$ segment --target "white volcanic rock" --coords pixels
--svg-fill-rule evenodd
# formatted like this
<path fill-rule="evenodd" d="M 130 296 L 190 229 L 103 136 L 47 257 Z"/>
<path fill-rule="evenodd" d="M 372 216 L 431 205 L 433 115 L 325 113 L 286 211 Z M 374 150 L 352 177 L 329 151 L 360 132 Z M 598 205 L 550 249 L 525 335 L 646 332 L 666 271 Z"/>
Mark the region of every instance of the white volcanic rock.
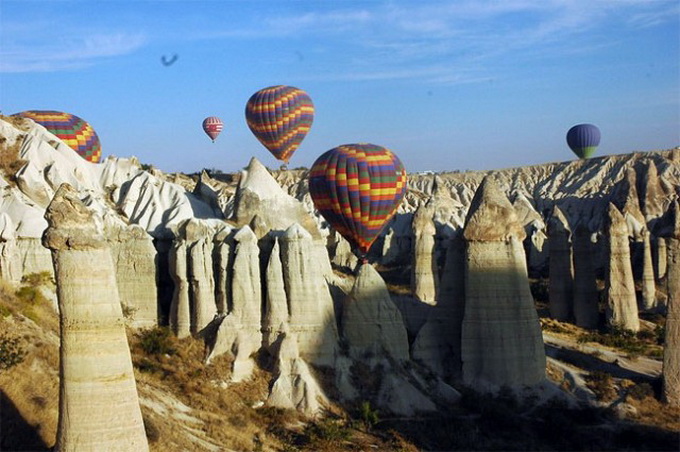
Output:
<path fill-rule="evenodd" d="M 231 285 L 231 297 L 232 303 L 230 311 L 221 321 L 218 326 L 214 341 L 209 347 L 208 362 L 214 357 L 224 353 L 229 353 L 234 357 L 231 380 L 236 382 L 244 380 L 250 377 L 255 365 L 252 355 L 260 348 L 262 343 L 261 320 L 261 310 L 262 298 L 259 259 L 259 250 L 256 237 L 248 226 L 244 226 L 232 237 L 235 243 Z"/>
<path fill-rule="evenodd" d="M 609 326 L 637 332 L 640 328 L 638 316 L 638 312 L 628 238 L 628 230 L 625 219 L 614 204 L 610 204 L 607 217 L 607 237 L 608 263 L 605 278 L 605 291 L 607 303 L 606 314 L 606 321 Z"/>
<path fill-rule="evenodd" d="M 60 403 L 56 451 L 148 451 L 148 446 L 137 393 L 121 307 L 115 279 L 115 271 L 109 248 L 97 229 L 92 212 L 87 210 L 71 187 L 65 184 L 57 192 L 45 214 L 50 226 L 43 237 L 45 246 L 52 250 L 57 284 L 61 328 L 60 367 Z"/>
<path fill-rule="evenodd" d="M 158 324 L 158 307 L 156 278 L 157 270 L 156 265 L 157 253 L 150 236 L 138 225 L 123 226 L 118 225 L 106 227 L 106 237 L 109 243 L 116 272 L 116 279 L 118 290 L 122 305 L 129 313 L 132 327 L 140 328 L 154 327 Z"/>
<path fill-rule="evenodd" d="M 653 254 L 653 262 L 655 275 L 657 282 L 666 276 L 667 262 L 667 250 L 665 238 L 661 237 L 656 237 L 653 243 L 656 245 L 652 248 Z"/>
<path fill-rule="evenodd" d="M 436 304 L 439 281 L 439 277 L 435 253 L 435 240 L 436 228 L 433 220 L 434 210 L 429 204 L 418 208 L 413 216 L 412 230 L 413 238 L 411 285 L 411 290 L 414 297 L 419 300 L 432 305 Z"/>
<path fill-rule="evenodd" d="M 351 291 L 345 301 L 342 320 L 343 336 L 347 341 L 353 355 L 358 356 L 368 352 L 376 356 L 387 355 L 398 361 L 404 361 L 409 359 L 409 349 L 406 329 L 401 314 L 392 301 L 384 281 L 375 269 L 370 264 L 364 264 L 359 267 L 355 281 Z"/>
<path fill-rule="evenodd" d="M 310 417 L 321 414 L 323 407 L 328 405 L 328 399 L 321 388 L 312 375 L 308 366 L 299 356 L 298 345 L 299 341 L 293 333 L 283 333 L 280 340 L 277 355 L 274 378 L 267 401 L 267 405 L 285 409 L 294 409 Z"/>
<path fill-rule="evenodd" d="M 547 265 L 549 257 L 548 235 L 546 233 L 546 225 L 544 219 L 535 209 L 533 204 L 524 193 L 518 191 L 512 204 L 518 217 L 519 222 L 524 226 L 527 236 L 524 242 L 527 250 L 527 264 L 530 270 L 538 271 Z"/>
<path fill-rule="evenodd" d="M 596 245 L 594 242 L 594 234 L 592 234 L 587 225 L 581 222 L 576 227 L 573 237 L 573 255 L 574 277 L 573 295 L 574 299 L 573 304 L 574 316 L 576 325 L 588 329 L 595 329 L 598 325 L 598 294 L 595 269 L 596 265 L 593 258 L 596 254 Z"/>
<path fill-rule="evenodd" d="M 413 359 L 421 362 L 432 370 L 445 381 L 452 381 L 461 377 L 461 335 L 462 323 L 465 306 L 465 285 L 464 273 L 465 247 L 462 237 L 458 236 L 451 240 L 446 254 L 446 260 L 441 281 L 438 303 L 430 312 L 426 322 L 418 332 L 411 350 Z"/>
<path fill-rule="evenodd" d="M 656 309 L 656 292 L 654 268 L 653 266 L 651 244 L 651 239 L 649 231 L 645 229 L 643 232 L 643 246 L 642 251 L 643 253 L 641 279 L 641 306 L 643 310 L 650 311 Z"/>
<path fill-rule="evenodd" d="M 191 219 L 184 224 L 184 230 L 187 243 L 188 269 L 188 277 L 192 304 L 191 329 L 192 334 L 200 334 L 203 330 L 214 318 L 217 313 L 217 307 L 215 299 L 215 285 L 213 277 L 212 251 L 213 247 L 213 230 L 199 220 Z"/>
<path fill-rule="evenodd" d="M 565 217 L 559 207 L 555 206 L 553 213 L 548 223 L 548 232 L 550 253 L 549 274 L 549 306 L 551 317 L 560 321 L 571 321 L 573 314 L 573 272 L 571 238 L 571 230 Z"/>
<path fill-rule="evenodd" d="M 17 251 L 16 246 L 15 228 L 10 216 L 1 211 L 0 216 L 0 279 L 13 283 L 21 282 L 22 272 L 20 256 Z"/>
<path fill-rule="evenodd" d="M 231 226 L 226 226 L 214 236 L 215 277 L 215 300 L 217 312 L 219 315 L 228 313 L 230 291 L 231 271 L 230 263 L 231 253 L 231 244 L 228 238 L 232 231 Z"/>
<path fill-rule="evenodd" d="M 14 187 L 6 186 L 0 189 L 1 196 L 0 201 L 0 212 L 4 212 L 11 218 L 16 229 L 16 236 L 19 238 L 40 238 L 48 225 L 44 218 L 44 209 L 37 205 L 32 201 L 26 197 Z"/>
<path fill-rule="evenodd" d="M 668 207 L 664 205 L 664 200 L 668 198 L 662 187 L 659 176 L 656 164 L 652 159 L 642 159 L 643 167 L 643 173 L 641 177 L 638 177 L 638 189 L 640 206 L 645 218 L 648 223 L 656 218 L 660 218 Z"/>
<path fill-rule="evenodd" d="M 280 249 L 278 238 L 274 238 L 274 244 L 269 259 L 266 270 L 266 301 L 265 315 L 263 323 L 263 343 L 266 349 L 273 354 L 272 347 L 277 341 L 280 335 L 288 332 L 289 314 L 283 274 L 283 270 L 280 257 Z"/>
<path fill-rule="evenodd" d="M 297 337 L 301 357 L 312 363 L 320 365 L 333 365 L 338 339 L 337 327 L 332 298 L 320 263 L 322 259 L 316 251 L 312 237 L 301 225 L 294 223 L 285 232 L 281 238 L 281 258 L 286 295 L 290 317 L 289 324 L 290 331 Z M 327 254 L 323 257 L 328 260 Z"/>
<path fill-rule="evenodd" d="M 329 236 L 329 240 L 334 242 L 335 246 L 330 246 L 333 250 L 331 261 L 334 265 L 352 270 L 358 265 L 358 259 L 352 250 L 351 246 L 345 238 L 334 230 L 332 230 Z"/>
<path fill-rule="evenodd" d="M 533 385 L 542 382 L 545 378 L 546 361 L 540 326 L 529 287 L 525 258 L 522 242 L 525 232 L 518 220 L 512 205 L 491 179 L 485 178 L 472 201 L 463 235 L 466 241 L 465 309 L 462 327 L 461 345 L 463 380 L 466 384 L 484 386 L 488 385 L 501 386 Z"/>
<path fill-rule="evenodd" d="M 313 218 L 299 201 L 286 193 L 262 164 L 257 159 L 252 158 L 247 168 L 242 171 L 235 199 L 235 210 L 234 221 L 240 226 L 248 224 L 257 213 L 263 222 L 272 230 L 283 231 L 295 223 L 300 223 L 315 239 L 321 237 L 316 224 Z"/>
<path fill-rule="evenodd" d="M 173 242 L 168 255 L 168 265 L 170 275 L 174 284 L 174 290 L 170 310 L 170 327 L 179 339 L 191 336 L 191 315 L 189 293 L 187 250 L 186 240 L 178 239 Z"/>
<path fill-rule="evenodd" d="M 191 218 L 219 218 L 221 214 L 180 186 L 160 179 L 143 170 L 121 186 L 117 204 L 131 222 L 140 225 L 155 238 L 173 238 L 172 229 L 182 222 Z"/>
<path fill-rule="evenodd" d="M 671 209 L 674 218 L 672 232 L 667 238 L 668 250 L 667 284 L 668 294 L 668 304 L 665 328 L 665 334 L 663 364 L 663 391 L 662 395 L 665 402 L 674 407 L 680 406 L 680 209 L 676 201 Z"/>

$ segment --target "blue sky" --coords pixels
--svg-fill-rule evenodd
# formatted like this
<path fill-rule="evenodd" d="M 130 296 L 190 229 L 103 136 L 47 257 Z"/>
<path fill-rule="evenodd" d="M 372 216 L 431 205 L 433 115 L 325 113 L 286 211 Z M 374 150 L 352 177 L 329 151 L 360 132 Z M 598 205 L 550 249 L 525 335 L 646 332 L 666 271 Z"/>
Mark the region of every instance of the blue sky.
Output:
<path fill-rule="evenodd" d="M 245 123 L 244 107 L 252 93 L 267 86 L 282 84 L 303 88 L 315 102 L 316 114 L 312 129 L 290 161 L 290 167 L 310 166 L 321 153 L 342 143 L 369 142 L 391 148 L 410 171 L 502 168 L 574 159 L 565 142 L 566 130 L 582 121 L 597 124 L 603 133 L 598 155 L 671 148 L 680 145 L 680 3 L 676 0 L 581 0 L 417 1 L 264 1 L 54 1 L 2 0 L 0 7 L 0 109 L 3 115 L 29 109 L 50 109 L 71 112 L 89 121 L 99 133 L 104 155 L 134 156 L 163 170 L 191 172 L 207 167 L 236 172 L 254 156 L 273 169 L 279 164 L 253 136 Z M 226 127 L 214 145 L 202 132 L 201 121 L 212 114 L 221 118 Z M 172 66 L 161 65 L 161 57 L 179 56 Z"/>

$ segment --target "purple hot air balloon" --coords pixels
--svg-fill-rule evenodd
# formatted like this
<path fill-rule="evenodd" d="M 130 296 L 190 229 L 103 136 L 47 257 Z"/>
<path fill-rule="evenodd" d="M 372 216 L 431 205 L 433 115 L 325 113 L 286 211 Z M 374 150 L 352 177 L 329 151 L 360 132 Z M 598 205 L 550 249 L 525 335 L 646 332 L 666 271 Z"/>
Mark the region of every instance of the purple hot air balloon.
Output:
<path fill-rule="evenodd" d="M 591 124 L 578 124 L 569 129 L 566 138 L 568 145 L 577 156 L 582 159 L 590 158 L 594 153 L 600 142 L 600 137 L 601 137 L 599 128 Z"/>

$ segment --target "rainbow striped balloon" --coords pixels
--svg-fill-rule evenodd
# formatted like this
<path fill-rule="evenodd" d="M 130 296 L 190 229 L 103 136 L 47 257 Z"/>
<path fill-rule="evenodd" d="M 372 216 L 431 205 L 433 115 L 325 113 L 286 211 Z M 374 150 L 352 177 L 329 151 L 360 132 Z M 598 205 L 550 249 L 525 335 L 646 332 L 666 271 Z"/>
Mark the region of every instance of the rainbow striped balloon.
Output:
<path fill-rule="evenodd" d="M 93 163 L 98 163 L 101 158 L 101 148 L 100 141 L 98 136 L 90 124 L 77 116 L 72 114 L 56 111 L 49 111 L 31 110 L 18 113 L 12 116 L 19 116 L 31 119 L 40 124 L 65 143 L 86 160 Z"/>
<path fill-rule="evenodd" d="M 309 189 L 316 208 L 331 225 L 341 234 L 364 256 L 387 223 L 394 215 L 404 196 L 406 188 L 406 172 L 399 158 L 389 150 L 383 147 L 371 144 L 346 144 L 327 151 L 316 160 L 310 172 Z"/>
<path fill-rule="evenodd" d="M 279 85 L 262 89 L 251 96 L 247 103 L 245 112 L 247 124 L 252 132 L 258 139 L 277 159 L 287 163 L 310 129 L 313 121 L 314 107 L 310 98 L 303 90 L 289 86 Z"/>

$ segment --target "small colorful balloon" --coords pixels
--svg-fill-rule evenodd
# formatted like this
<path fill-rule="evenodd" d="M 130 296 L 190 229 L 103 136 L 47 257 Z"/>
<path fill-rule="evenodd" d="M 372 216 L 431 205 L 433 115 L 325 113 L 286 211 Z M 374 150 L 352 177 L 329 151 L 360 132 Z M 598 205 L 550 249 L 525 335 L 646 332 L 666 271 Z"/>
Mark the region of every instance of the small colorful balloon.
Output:
<path fill-rule="evenodd" d="M 599 145 L 601 136 L 599 128 L 591 124 L 578 124 L 569 129 L 566 136 L 567 144 L 571 149 L 579 158 L 584 159 L 590 158 L 592 156 Z"/>
<path fill-rule="evenodd" d="M 334 229 L 347 239 L 354 249 L 364 257 L 383 229 L 396 212 L 404 196 L 406 188 L 406 172 L 399 158 L 388 149 L 372 144 L 363 143 L 342 145 L 325 152 L 315 162 L 310 170 L 309 188 L 315 207 Z"/>
<path fill-rule="evenodd" d="M 63 112 L 47 110 L 31 110 L 18 113 L 14 115 L 31 119 L 44 127 L 51 133 L 56 136 L 87 161 L 94 163 L 98 163 L 101 158 L 101 145 L 98 135 L 89 123 L 75 115 Z"/>
<path fill-rule="evenodd" d="M 279 85 L 262 89 L 251 96 L 247 103 L 245 112 L 247 124 L 254 135 L 277 159 L 287 163 L 309 131 L 313 122 L 314 112 L 314 106 L 309 96 L 303 90 L 290 86 Z"/>
<path fill-rule="evenodd" d="M 209 136 L 213 143 L 223 129 L 223 123 L 217 116 L 211 116 L 204 119 L 202 125 L 204 132 Z"/>

